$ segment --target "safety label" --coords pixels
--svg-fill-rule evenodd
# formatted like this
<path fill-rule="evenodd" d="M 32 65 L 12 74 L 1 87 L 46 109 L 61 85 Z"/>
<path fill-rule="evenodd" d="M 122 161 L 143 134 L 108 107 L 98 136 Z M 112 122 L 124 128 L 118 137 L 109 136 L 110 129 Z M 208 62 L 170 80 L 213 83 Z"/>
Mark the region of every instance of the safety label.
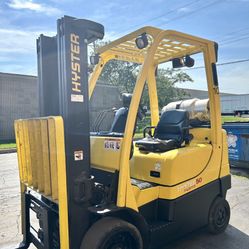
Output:
<path fill-rule="evenodd" d="M 118 139 L 105 139 L 104 144 L 104 148 L 108 150 L 112 150 L 116 151 L 120 150 L 120 140 Z"/>
<path fill-rule="evenodd" d="M 79 161 L 83 160 L 83 151 L 74 151 L 74 159 L 75 161 Z"/>
<path fill-rule="evenodd" d="M 84 96 L 83 95 L 75 94 L 71 94 L 71 102 L 84 102 Z"/>

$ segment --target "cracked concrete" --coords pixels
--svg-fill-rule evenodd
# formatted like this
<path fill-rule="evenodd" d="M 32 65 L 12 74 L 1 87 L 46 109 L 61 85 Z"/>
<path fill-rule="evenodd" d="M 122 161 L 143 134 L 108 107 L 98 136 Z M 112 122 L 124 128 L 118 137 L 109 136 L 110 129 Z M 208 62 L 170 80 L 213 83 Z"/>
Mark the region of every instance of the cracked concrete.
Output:
<path fill-rule="evenodd" d="M 4 154 L 0 156 L 0 248 L 12 248 L 16 243 L 20 242 L 22 238 L 20 232 L 20 201 L 18 173 L 18 168 L 17 163 L 16 154 Z"/>
<path fill-rule="evenodd" d="M 220 235 L 216 236 L 209 235 L 203 230 L 192 233 L 164 248 L 165 249 L 221 249 L 249 249 L 249 179 L 245 177 L 233 175 L 232 180 L 233 188 L 228 193 L 227 198 L 231 207 L 231 217 L 230 224 L 226 232 Z M 20 195 L 16 152 L 11 154 L 4 154 L 0 155 L 0 249 L 13 249 L 22 240 L 20 224 Z M 31 246 L 29 247 L 33 249 L 35 247 Z"/>

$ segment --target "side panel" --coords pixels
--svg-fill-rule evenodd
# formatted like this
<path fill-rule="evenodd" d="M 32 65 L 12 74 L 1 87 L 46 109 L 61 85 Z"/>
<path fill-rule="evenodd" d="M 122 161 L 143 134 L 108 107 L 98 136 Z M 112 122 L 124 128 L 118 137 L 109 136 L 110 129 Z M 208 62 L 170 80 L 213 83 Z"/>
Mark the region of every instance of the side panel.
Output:
<path fill-rule="evenodd" d="M 162 153 L 147 153 L 142 152 L 135 148 L 134 153 L 133 159 L 131 161 L 131 176 L 137 179 L 155 183 L 166 186 L 173 186 L 189 180 L 199 175 L 210 164 L 210 160 L 212 157 L 212 146 L 209 144 L 190 144 L 192 145 Z M 216 170 L 219 171 L 219 168 Z"/>
<path fill-rule="evenodd" d="M 122 138 L 114 137 L 113 137 L 91 136 L 91 163 L 94 167 L 105 170 L 113 172 L 116 170 L 119 170 L 120 153 L 121 149 L 122 142 Z"/>
<path fill-rule="evenodd" d="M 155 233 L 152 234 L 152 244 L 158 244 L 163 241 L 166 243 L 183 235 L 203 226 L 207 225 L 208 221 L 209 208 L 216 197 L 220 192 L 219 179 L 191 193 L 172 201 L 160 199 L 159 202 L 158 216 L 163 218 L 167 218 L 163 210 L 173 210 L 172 214 L 170 214 L 172 219 L 172 224 L 164 230 L 159 230 Z M 164 235 L 167 234 L 167 236 Z"/>
<path fill-rule="evenodd" d="M 172 200 L 163 199 L 161 198 L 145 205 L 139 208 L 140 213 L 144 216 L 149 223 L 151 230 L 151 243 L 153 246 L 153 248 L 159 248 L 164 244 L 169 242 L 181 236 L 194 230 L 207 225 L 208 223 L 209 208 L 216 197 L 221 194 L 220 180 L 216 180 L 190 193 L 176 199 Z"/>
<path fill-rule="evenodd" d="M 171 200 L 177 198 L 193 191 L 221 177 L 228 176 L 229 174 L 229 169 L 227 157 L 227 147 L 225 134 L 223 130 L 223 135 L 222 162 L 218 151 L 212 149 L 212 144 L 210 144 L 211 134 L 211 130 L 208 128 L 196 128 L 191 130 L 194 137 L 189 146 L 183 148 L 162 153 L 141 153 L 135 146 L 134 156 L 130 161 L 131 173 L 131 177 L 142 180 L 159 184 L 159 198 L 167 199 Z"/>

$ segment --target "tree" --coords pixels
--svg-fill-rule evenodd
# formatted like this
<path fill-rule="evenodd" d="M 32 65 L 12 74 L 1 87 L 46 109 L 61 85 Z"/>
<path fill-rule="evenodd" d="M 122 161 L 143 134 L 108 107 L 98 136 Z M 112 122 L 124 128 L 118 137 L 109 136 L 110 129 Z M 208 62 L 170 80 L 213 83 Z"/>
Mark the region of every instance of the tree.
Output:
<path fill-rule="evenodd" d="M 134 88 L 139 71 L 141 66 L 139 64 L 128 62 L 114 60 L 110 60 L 105 66 L 101 74 L 99 79 L 99 83 L 103 82 L 104 83 L 110 84 L 118 87 L 121 93 L 125 92 L 132 93 Z M 176 87 L 177 83 L 189 82 L 193 81 L 189 75 L 183 71 L 171 69 L 166 69 L 162 68 L 157 70 L 157 74 L 156 78 L 157 82 L 158 95 L 159 107 L 161 108 L 170 102 L 183 98 L 187 96 L 186 92 L 182 89 Z M 147 84 L 146 83 L 144 90 L 142 99 L 141 104 L 149 107 L 148 90 Z M 105 45 L 110 42 L 103 42 L 101 43 L 95 44 L 95 48 Z"/>
<path fill-rule="evenodd" d="M 178 70 L 177 71 L 173 69 L 163 69 L 163 68 L 158 70 L 157 77 L 156 76 L 159 107 L 161 108 L 170 102 L 185 98 L 188 96 L 186 92 L 183 89 L 176 87 L 176 83 L 193 82 L 192 78 L 186 73 L 182 71 Z"/>
<path fill-rule="evenodd" d="M 139 66 L 139 64 L 121 61 L 113 60 L 112 60 L 107 63 L 102 72 L 99 79 L 101 81 L 118 87 L 121 93 L 125 92 L 130 93 L 132 93 L 134 88 L 138 72 Z"/>

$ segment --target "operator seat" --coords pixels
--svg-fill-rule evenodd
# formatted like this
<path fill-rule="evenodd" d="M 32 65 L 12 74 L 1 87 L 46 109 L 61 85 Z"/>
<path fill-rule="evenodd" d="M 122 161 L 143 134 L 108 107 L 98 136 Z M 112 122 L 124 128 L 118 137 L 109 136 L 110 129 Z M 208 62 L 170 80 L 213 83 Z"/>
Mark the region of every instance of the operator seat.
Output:
<path fill-rule="evenodd" d="M 115 114 L 114 120 L 110 129 L 109 133 L 124 133 L 127 118 L 132 97 L 132 94 L 124 93 L 122 95 L 123 107 L 119 108 Z"/>
<path fill-rule="evenodd" d="M 122 95 L 123 107 L 120 108 L 116 111 L 114 119 L 111 127 L 109 131 L 109 134 L 115 133 L 119 133 L 120 134 L 124 133 L 127 119 L 129 111 L 129 109 L 132 97 L 132 94 L 127 93 L 123 93 Z M 144 112 L 141 106 L 139 105 L 137 116 L 138 119 L 142 120 L 143 118 Z M 136 125 L 137 123 L 137 119 L 136 120 L 134 131 L 135 134 Z"/>
<path fill-rule="evenodd" d="M 189 113 L 185 110 L 177 109 L 175 110 L 171 110 L 163 112 L 157 126 L 155 129 L 154 136 L 152 137 L 145 138 L 136 142 L 136 147 L 138 147 L 140 151 L 153 152 L 165 152 L 173 149 L 180 148 L 183 142 L 189 143 L 191 137 L 189 134 Z"/>

